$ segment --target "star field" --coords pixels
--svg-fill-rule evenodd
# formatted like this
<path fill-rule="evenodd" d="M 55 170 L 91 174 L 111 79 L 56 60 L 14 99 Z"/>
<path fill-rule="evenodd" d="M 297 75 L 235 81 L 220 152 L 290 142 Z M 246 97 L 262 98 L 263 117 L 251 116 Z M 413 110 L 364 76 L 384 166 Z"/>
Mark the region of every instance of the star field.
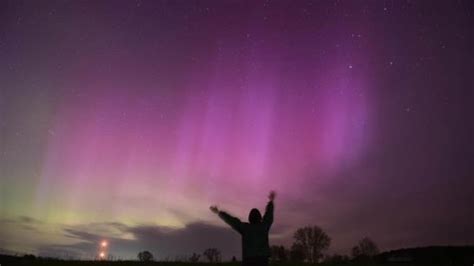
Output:
<path fill-rule="evenodd" d="M 331 252 L 347 253 L 353 244 L 366 235 L 374 239 L 382 250 L 413 246 L 473 244 L 472 219 L 472 105 L 472 6 L 469 1 L 228 1 L 24 1 L 3 1 L 0 5 L 0 205 L 0 251 L 91 258 L 101 238 L 109 239 L 111 253 L 124 258 L 134 258 L 142 246 L 152 251 L 157 258 L 201 252 L 204 246 L 220 243 L 225 258 L 239 254 L 238 238 L 224 229 L 207 208 L 213 203 L 244 219 L 251 207 L 263 208 L 269 189 L 279 192 L 271 243 L 288 245 L 296 228 L 314 223 L 322 227 L 333 238 Z"/>

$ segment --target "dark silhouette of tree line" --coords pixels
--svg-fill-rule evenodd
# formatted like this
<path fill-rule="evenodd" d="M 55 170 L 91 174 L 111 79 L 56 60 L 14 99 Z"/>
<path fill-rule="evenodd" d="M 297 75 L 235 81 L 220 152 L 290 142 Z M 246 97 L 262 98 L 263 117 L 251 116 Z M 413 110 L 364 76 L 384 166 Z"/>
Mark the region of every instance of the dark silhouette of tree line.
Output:
<path fill-rule="evenodd" d="M 325 254 L 331 245 L 331 239 L 327 233 L 318 226 L 314 225 L 300 228 L 295 231 L 293 235 L 294 241 L 289 249 L 281 245 L 274 245 L 270 247 L 270 251 L 271 255 L 270 260 L 274 262 L 302 262 L 315 263 L 324 262 L 337 264 L 338 263 L 348 262 L 350 260 L 365 262 L 369 261 L 376 256 L 380 252 L 374 241 L 367 237 L 362 238 L 352 249 L 351 257 L 337 254 L 331 255 Z M 200 254 L 194 253 L 190 256 L 182 260 L 194 263 L 199 262 L 202 257 L 206 262 L 214 263 L 221 262 L 221 251 L 216 248 L 207 248 Z M 152 261 L 154 258 L 152 253 L 148 251 L 141 251 L 137 256 L 140 261 Z M 236 261 L 234 256 L 233 261 Z"/>
<path fill-rule="evenodd" d="M 278 262 L 300 262 L 317 263 L 321 262 L 336 263 L 342 263 L 351 260 L 362 261 L 362 262 L 370 260 L 380 252 L 374 241 L 367 237 L 360 240 L 352 249 L 352 257 L 337 254 L 331 255 L 326 254 L 327 251 L 331 243 L 331 239 L 327 233 L 322 230 L 319 226 L 313 225 L 315 226 L 308 226 L 297 229 L 293 235 L 294 241 L 289 249 L 281 245 L 271 246 L 271 261 Z"/>
<path fill-rule="evenodd" d="M 271 260 L 277 262 L 302 262 L 317 263 L 324 260 L 324 262 L 337 263 L 347 262 L 351 259 L 347 256 L 337 254 L 331 255 L 325 254 L 331 243 L 331 239 L 327 233 L 323 231 L 320 227 L 316 226 L 307 226 L 296 230 L 293 236 L 294 242 L 289 250 L 284 246 L 271 246 Z M 380 252 L 374 241 L 367 237 L 365 237 L 358 242 L 352 249 L 352 259 L 358 261 L 368 261 Z M 210 263 L 221 262 L 221 252 L 216 248 L 209 248 L 204 250 L 202 256 Z M 137 256 L 140 261 L 152 261 L 154 257 L 149 251 L 141 251 Z M 194 252 L 186 261 L 191 262 L 199 262 L 201 255 Z M 235 257 L 232 259 L 235 261 Z"/>
<path fill-rule="evenodd" d="M 221 251 L 216 248 L 208 248 L 203 251 L 202 256 L 205 257 L 208 262 L 213 263 L 221 262 Z M 142 251 L 138 253 L 137 257 L 139 261 L 146 262 L 152 261 L 155 259 L 154 258 L 153 254 L 149 251 Z M 201 254 L 193 253 L 192 255 L 186 258 L 176 259 L 179 261 L 184 261 L 194 263 L 199 262 L 200 258 L 201 258 Z"/>

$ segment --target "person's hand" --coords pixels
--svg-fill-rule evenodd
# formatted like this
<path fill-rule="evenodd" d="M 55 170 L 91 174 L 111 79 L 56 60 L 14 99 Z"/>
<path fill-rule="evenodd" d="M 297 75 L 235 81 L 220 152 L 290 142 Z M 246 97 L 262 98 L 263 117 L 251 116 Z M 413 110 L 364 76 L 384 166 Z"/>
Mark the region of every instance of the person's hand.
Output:
<path fill-rule="evenodd" d="M 270 193 L 268 197 L 270 201 L 273 201 L 275 199 L 276 195 L 275 191 L 270 191 Z"/>
<path fill-rule="evenodd" d="M 214 206 L 210 206 L 210 210 L 214 213 L 218 214 L 219 212 L 219 210 L 217 206 L 213 205 Z"/>

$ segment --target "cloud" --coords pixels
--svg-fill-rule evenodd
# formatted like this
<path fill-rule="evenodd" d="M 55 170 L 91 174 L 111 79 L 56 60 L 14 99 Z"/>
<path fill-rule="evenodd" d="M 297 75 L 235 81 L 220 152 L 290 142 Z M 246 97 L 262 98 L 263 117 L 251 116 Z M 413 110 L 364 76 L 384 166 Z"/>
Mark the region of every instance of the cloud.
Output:
<path fill-rule="evenodd" d="M 37 227 L 44 224 L 43 222 L 34 218 L 26 216 L 17 216 L 19 217 L 12 218 L 8 218 L 0 219 L 0 225 L 3 229 L 6 226 L 17 226 L 25 230 L 36 231 L 37 231 Z"/>
<path fill-rule="evenodd" d="M 192 223 L 181 229 L 171 230 L 167 228 L 148 226 L 142 226 L 130 228 L 140 244 L 157 250 L 157 254 L 169 255 L 169 256 L 189 254 L 193 252 L 201 253 L 206 248 L 211 247 L 215 247 L 221 250 L 224 258 L 229 258 L 232 256 L 239 256 L 241 252 L 240 249 L 240 236 L 229 229 L 204 223 Z"/>
<path fill-rule="evenodd" d="M 234 256 L 239 257 L 241 252 L 240 241 L 240 236 L 236 233 L 227 228 L 217 226 L 205 223 L 196 222 L 179 229 L 160 226 L 143 225 L 133 226 L 129 226 L 119 223 L 97 223 L 90 225 L 80 225 L 73 227 L 63 228 L 64 237 L 72 238 L 78 241 L 77 243 L 61 245 L 45 245 L 40 247 L 38 254 L 41 256 L 50 256 L 67 258 L 92 259 L 97 254 L 98 244 L 102 239 L 107 239 L 109 243 L 109 254 L 121 259 L 135 259 L 138 252 L 143 250 L 147 250 L 153 253 L 156 258 L 161 259 L 169 259 L 182 258 L 188 256 L 194 252 L 201 253 L 208 247 L 214 247 L 220 249 L 224 259 L 228 259 Z M 110 233 L 119 229 L 123 235 L 132 234 L 132 238 L 121 238 L 114 234 L 102 233 L 94 233 L 99 228 L 105 227 L 110 227 Z"/>

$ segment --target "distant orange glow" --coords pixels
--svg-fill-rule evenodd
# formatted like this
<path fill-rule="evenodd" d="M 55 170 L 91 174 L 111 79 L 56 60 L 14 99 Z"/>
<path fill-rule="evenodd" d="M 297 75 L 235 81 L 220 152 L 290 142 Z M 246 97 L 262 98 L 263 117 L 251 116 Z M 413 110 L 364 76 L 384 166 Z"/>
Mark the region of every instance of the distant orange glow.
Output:
<path fill-rule="evenodd" d="M 101 240 L 99 244 L 98 254 L 98 258 L 102 260 L 103 260 L 107 257 L 106 256 L 108 249 L 108 244 L 107 240 Z"/>

